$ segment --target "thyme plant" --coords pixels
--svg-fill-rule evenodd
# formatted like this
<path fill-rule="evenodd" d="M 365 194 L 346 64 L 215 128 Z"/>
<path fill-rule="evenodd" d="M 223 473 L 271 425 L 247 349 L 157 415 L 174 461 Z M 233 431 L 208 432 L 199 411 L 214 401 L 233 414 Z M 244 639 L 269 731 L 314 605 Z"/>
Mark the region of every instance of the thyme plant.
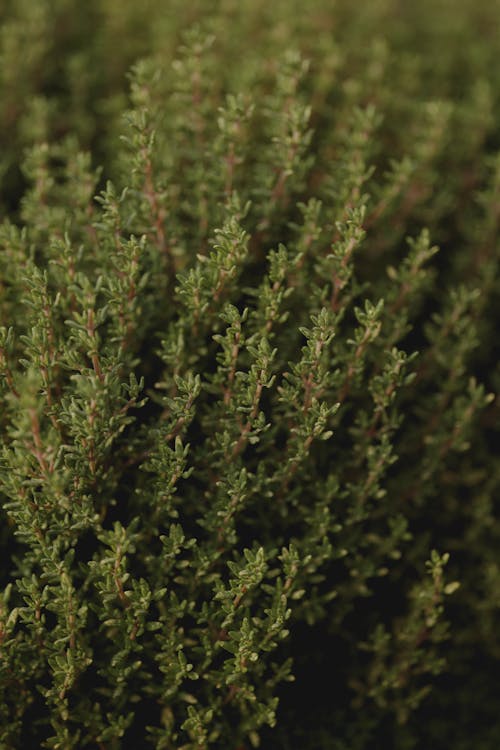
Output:
<path fill-rule="evenodd" d="M 4 4 L 0 14 L 0 107 L 4 217 L 0 227 L 0 417 L 1 439 L 0 747 L 182 750 L 272 748 L 498 748 L 500 728 L 492 693 L 499 657 L 498 620 L 500 577 L 498 510 L 498 282 L 500 201 L 498 4 L 489 2 L 400 3 L 377 0 L 354 10 L 348 0 L 299 2 L 154 3 L 39 0 Z"/>

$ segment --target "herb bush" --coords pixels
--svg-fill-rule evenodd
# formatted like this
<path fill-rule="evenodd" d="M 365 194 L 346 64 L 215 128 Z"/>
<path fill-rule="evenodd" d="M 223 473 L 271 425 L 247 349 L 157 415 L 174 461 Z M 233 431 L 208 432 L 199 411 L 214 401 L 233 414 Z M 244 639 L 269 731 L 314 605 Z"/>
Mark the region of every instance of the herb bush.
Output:
<path fill-rule="evenodd" d="M 412 3 L 381 0 L 352 5 L 348 0 L 177 2 L 6 0 L 0 10 L 1 271 L 0 386 L 1 461 L 0 748 L 173 748 L 365 750 L 371 748 L 499 748 L 498 698 L 500 574 L 498 423 L 500 148 L 500 5 L 494 0 Z"/>

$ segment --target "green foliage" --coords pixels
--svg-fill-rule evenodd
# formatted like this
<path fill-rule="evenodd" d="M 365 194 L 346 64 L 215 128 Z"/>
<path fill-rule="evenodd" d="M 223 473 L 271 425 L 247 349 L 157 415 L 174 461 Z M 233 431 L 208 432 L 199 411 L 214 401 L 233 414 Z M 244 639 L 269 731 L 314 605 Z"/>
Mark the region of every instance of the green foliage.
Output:
<path fill-rule="evenodd" d="M 497 2 L 347 2 L 207 2 L 6 1 L 0 10 L 0 202 L 6 211 L 0 229 L 0 513 L 0 748 L 155 748 L 165 750 L 277 748 L 497 750 L 500 732 L 495 699 L 500 603 L 498 426 L 499 222 L 500 11 Z"/>

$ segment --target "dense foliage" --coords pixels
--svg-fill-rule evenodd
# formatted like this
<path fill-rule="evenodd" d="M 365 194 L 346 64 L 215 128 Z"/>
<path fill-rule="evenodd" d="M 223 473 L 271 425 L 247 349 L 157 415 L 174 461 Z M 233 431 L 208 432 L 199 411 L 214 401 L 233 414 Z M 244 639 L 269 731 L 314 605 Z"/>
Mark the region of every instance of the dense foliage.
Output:
<path fill-rule="evenodd" d="M 496 0 L 330 2 L 323 0 L 157 2 L 129 0 L 5 0 L 0 9 L 0 201 L 5 217 L 0 227 L 0 494 L 2 523 L 0 529 L 0 748 L 246 750 L 413 748 L 497 750 L 500 740 L 498 701 L 500 574 L 498 423 L 500 152 L 500 6 Z"/>

